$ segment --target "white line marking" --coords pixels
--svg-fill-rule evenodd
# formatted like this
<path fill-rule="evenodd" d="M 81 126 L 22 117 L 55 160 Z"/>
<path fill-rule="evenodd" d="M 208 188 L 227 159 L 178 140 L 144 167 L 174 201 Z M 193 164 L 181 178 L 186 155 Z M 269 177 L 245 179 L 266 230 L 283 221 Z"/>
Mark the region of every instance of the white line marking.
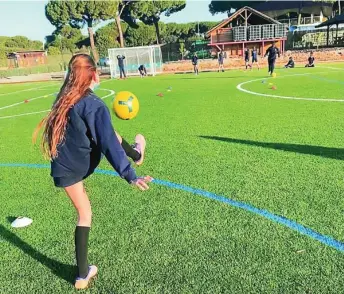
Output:
<path fill-rule="evenodd" d="M 52 93 L 45 95 L 29 99 L 26 99 L 28 102 L 33 101 L 37 99 L 45 98 L 52 95 L 56 94 L 56 92 Z M 14 104 L 2 107 L 0 107 L 0 110 L 12 107 L 25 103 L 25 100 Z M 33 90 L 42 88 L 43 87 L 39 87 L 37 88 L 33 88 L 25 90 L 21 90 L 24 91 Z M 106 80 L 99 83 L 104 83 L 112 80 Z M 113 90 L 104 89 L 100 88 L 99 90 L 104 90 L 111 91 Z M 11 92 L 10 94 L 14 93 L 18 93 L 22 91 L 18 91 L 16 92 Z M 4 94 L 0 94 L 0 96 L 3 95 L 7 94 L 5 92 Z M 115 93 L 114 91 L 113 95 Z M 54 85 L 49 85 L 52 86 Z M 46 87 L 48 87 L 47 85 Z"/>
<path fill-rule="evenodd" d="M 0 119 L 5 119 L 18 117 L 25 116 L 29 115 L 42 113 L 47 112 L 51 111 L 50 110 L 50 109 L 48 110 L 39 111 L 35 112 L 32 112 L 21 114 L 9 116 L 4 116 L 0 117 Z"/>
<path fill-rule="evenodd" d="M 108 91 L 111 93 L 105 96 L 100 98 L 103 100 L 115 94 L 115 91 L 107 89 L 101 89 L 103 90 Z"/>
<path fill-rule="evenodd" d="M 237 85 L 237 89 L 240 91 L 248 93 L 253 95 L 266 97 L 282 99 L 297 100 L 315 101 L 328 102 L 344 102 L 344 99 L 334 99 L 314 98 L 305 98 L 301 97 L 285 96 L 266 94 L 250 91 L 243 88 L 242 87 L 243 85 L 257 81 L 263 80 L 267 78 L 260 78 L 258 79 L 251 80 L 244 82 L 243 82 Z M 288 75 L 280 77 L 280 78 L 294 76 L 310 75 L 313 73 L 308 73 L 304 74 L 298 74 Z M 316 73 L 319 74 L 319 73 L 320 72 Z"/>
<path fill-rule="evenodd" d="M 40 87 L 35 88 L 25 89 L 17 91 L 6 93 L 4 93 L 0 94 L 0 96 L 8 95 L 24 92 L 28 91 L 41 89 L 50 87 L 58 85 L 57 82 L 56 84 L 52 84 Z"/>
<path fill-rule="evenodd" d="M 0 120 L 3 119 L 13 118 L 18 117 L 30 115 L 43 113 L 51 111 L 49 110 L 51 109 L 47 110 L 46 110 L 34 112 L 25 113 L 16 115 L 8 116 L 0 116 Z M 115 91 L 107 89 L 101 89 L 103 90 L 111 92 L 107 95 L 100 98 L 103 100 L 115 94 Z"/>
<path fill-rule="evenodd" d="M 47 98 L 47 97 L 55 94 L 56 93 L 52 93 L 50 94 L 44 95 L 29 99 L 9 105 L 2 107 L 0 107 L 0 111 L 1 110 L 13 107 L 18 105 L 26 103 L 25 102 L 25 101 L 29 102 L 39 99 L 43 98 Z"/>

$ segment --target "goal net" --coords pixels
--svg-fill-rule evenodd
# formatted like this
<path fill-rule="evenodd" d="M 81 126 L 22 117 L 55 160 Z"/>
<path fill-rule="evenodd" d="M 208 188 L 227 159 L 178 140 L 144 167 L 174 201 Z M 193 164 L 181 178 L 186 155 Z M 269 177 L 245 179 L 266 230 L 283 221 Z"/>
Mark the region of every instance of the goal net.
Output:
<path fill-rule="evenodd" d="M 153 46 L 132 47 L 124 48 L 118 48 L 108 49 L 110 64 L 111 78 L 118 77 L 120 74 L 117 57 L 119 55 L 125 56 L 124 63 L 124 69 L 127 76 L 134 75 L 139 75 L 138 69 L 140 65 L 144 65 L 147 71 L 147 75 L 155 75 L 162 72 L 162 58 L 161 49 L 159 45 Z"/>

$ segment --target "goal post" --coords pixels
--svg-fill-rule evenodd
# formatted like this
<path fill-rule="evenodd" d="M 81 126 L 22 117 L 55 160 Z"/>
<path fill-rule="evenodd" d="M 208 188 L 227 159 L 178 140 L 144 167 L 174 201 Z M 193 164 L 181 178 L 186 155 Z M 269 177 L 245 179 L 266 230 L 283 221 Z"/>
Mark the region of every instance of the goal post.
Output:
<path fill-rule="evenodd" d="M 154 45 L 152 46 L 131 47 L 125 48 L 114 48 L 108 49 L 108 55 L 110 62 L 110 66 L 111 78 L 117 78 L 120 74 L 118 64 L 117 56 L 121 55 L 125 56 L 124 63 L 124 68 L 126 75 L 130 76 L 139 75 L 138 67 L 143 64 L 146 68 L 148 75 L 154 76 L 162 72 L 162 58 L 161 49 L 160 45 Z"/>

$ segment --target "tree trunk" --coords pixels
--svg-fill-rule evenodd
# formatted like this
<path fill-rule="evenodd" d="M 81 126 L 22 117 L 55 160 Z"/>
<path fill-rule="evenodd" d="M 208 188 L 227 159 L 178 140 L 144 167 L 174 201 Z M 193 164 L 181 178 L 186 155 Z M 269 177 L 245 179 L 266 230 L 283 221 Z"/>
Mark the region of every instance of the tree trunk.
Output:
<path fill-rule="evenodd" d="M 116 14 L 115 20 L 117 28 L 119 34 L 120 42 L 120 47 L 123 48 L 124 48 L 124 42 L 123 33 L 121 25 L 121 21 L 119 13 L 117 16 Z"/>
<path fill-rule="evenodd" d="M 161 44 L 161 40 L 159 26 L 158 21 L 155 21 L 154 24 L 156 30 L 156 34 L 157 42 L 158 45 Z"/>
<path fill-rule="evenodd" d="M 95 46 L 94 39 L 94 35 L 93 31 L 92 24 L 89 24 L 88 29 L 88 30 L 90 41 L 91 48 L 94 60 L 96 63 L 97 64 L 99 60 L 99 56 Z"/>

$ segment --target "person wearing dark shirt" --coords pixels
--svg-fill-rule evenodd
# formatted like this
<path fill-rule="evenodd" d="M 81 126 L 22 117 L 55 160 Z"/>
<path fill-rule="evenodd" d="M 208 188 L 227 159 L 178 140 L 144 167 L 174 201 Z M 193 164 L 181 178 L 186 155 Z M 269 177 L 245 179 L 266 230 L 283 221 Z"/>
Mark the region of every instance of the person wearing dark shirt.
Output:
<path fill-rule="evenodd" d="M 269 74 L 272 75 L 274 71 L 275 65 L 276 60 L 277 56 L 280 57 L 280 53 L 277 47 L 276 46 L 274 41 L 271 46 L 267 49 L 264 57 L 268 56 L 268 60 Z"/>
<path fill-rule="evenodd" d="M 289 57 L 289 61 L 288 62 L 285 66 L 285 68 L 294 68 L 295 66 L 295 64 L 292 57 Z"/>
<path fill-rule="evenodd" d="M 253 64 L 256 63 L 259 71 L 260 69 L 260 68 L 258 60 L 258 52 L 255 46 L 252 51 L 252 65 L 251 65 L 253 68 Z"/>
<path fill-rule="evenodd" d="M 194 71 L 195 75 L 198 75 L 199 71 L 198 70 L 198 58 L 196 53 L 195 52 L 192 58 L 192 64 L 194 68 Z"/>
<path fill-rule="evenodd" d="M 124 62 L 125 56 L 123 55 L 117 55 L 118 65 L 120 73 L 120 79 L 124 78 L 122 77 L 126 78 L 126 74 L 124 68 Z"/>
<path fill-rule="evenodd" d="M 314 61 L 315 63 L 315 58 L 313 56 L 313 52 L 311 52 L 309 57 L 308 60 L 308 64 L 305 65 L 305 67 L 315 67 Z"/>
<path fill-rule="evenodd" d="M 96 266 L 88 264 L 87 258 L 88 246 L 88 240 L 92 215 L 90 202 L 82 181 L 93 173 L 104 155 L 120 177 L 141 190 L 148 190 L 148 184 L 152 180 L 149 176 L 142 178 L 137 176 L 127 157 L 129 153 L 137 160 L 141 160 L 139 152 L 143 156 L 145 145 L 143 137 L 138 143 L 143 144 L 135 149 L 128 144 L 125 140 L 114 132 L 109 111 L 104 102 L 94 94 L 93 90 L 99 85 L 99 78 L 96 65 L 92 58 L 85 54 L 79 54 L 72 57 L 68 67 L 68 74 L 62 86 L 49 114 L 41 121 L 34 134 L 35 140 L 41 127 L 43 127 L 42 142 L 42 149 L 44 153 L 51 162 L 51 173 L 55 186 L 63 188 L 71 200 L 78 214 L 78 220 L 75 232 L 75 249 L 78 274 L 75 284 L 76 289 L 86 289 L 90 280 L 96 275 L 98 270 Z"/>
<path fill-rule="evenodd" d="M 250 53 L 248 48 L 245 48 L 244 53 L 244 55 L 245 65 L 246 71 L 249 66 L 252 70 L 252 67 L 250 63 L 250 56 L 249 58 Z"/>
<path fill-rule="evenodd" d="M 222 72 L 224 72 L 224 54 L 222 50 L 221 50 L 218 55 L 218 62 L 219 66 L 218 71 L 219 73 L 221 69 Z"/>
<path fill-rule="evenodd" d="M 145 66 L 144 65 L 140 65 L 138 69 L 140 74 L 141 78 L 147 75 L 147 71 Z"/>

